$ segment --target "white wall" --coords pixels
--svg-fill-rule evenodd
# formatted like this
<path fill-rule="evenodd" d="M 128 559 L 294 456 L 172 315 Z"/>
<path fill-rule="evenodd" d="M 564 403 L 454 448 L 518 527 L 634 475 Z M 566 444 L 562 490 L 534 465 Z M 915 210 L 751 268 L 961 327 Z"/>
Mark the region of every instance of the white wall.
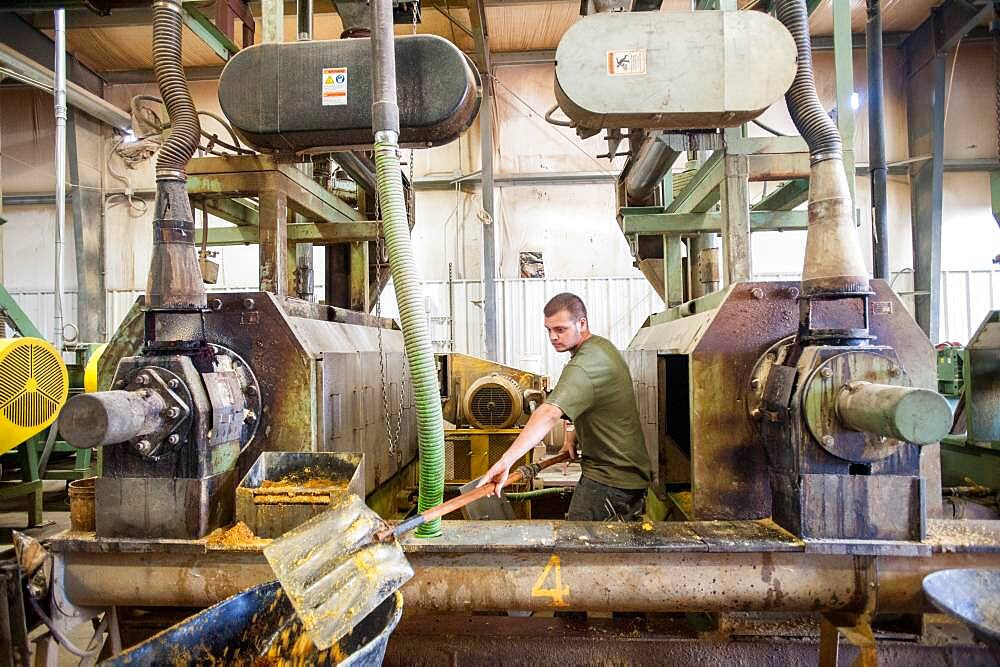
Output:
<path fill-rule="evenodd" d="M 548 277 L 554 280 L 638 276 L 615 218 L 613 191 L 610 185 L 560 185 L 503 186 L 497 190 L 495 230 L 500 277 L 516 278 L 520 251 L 542 251 Z M 607 148 L 598 137 L 580 141 L 570 129 L 548 125 L 541 116 L 553 103 L 551 65 L 503 67 L 496 70 L 497 148 L 494 165 L 498 174 L 616 171 L 622 165 L 593 157 Z M 477 189 L 418 191 L 414 246 L 424 281 L 446 281 L 450 262 L 455 280 L 477 280 L 481 274 L 481 197 Z M 0 164 L 3 190 L 9 193 L 49 192 L 53 190 L 51 97 L 26 88 L 0 92 Z M 992 64 L 988 46 L 960 46 L 952 77 L 953 58 L 947 66 L 951 82 L 947 117 L 946 158 L 995 156 L 996 125 L 992 91 Z M 1000 251 L 1000 231 L 992 220 L 986 174 L 948 173 L 945 178 L 942 267 L 953 271 L 990 269 L 992 257 Z M 0 279 L 9 288 L 32 292 L 52 287 L 52 206 L 10 207 L 2 213 L 10 222 L 0 229 Z M 144 288 L 151 245 L 151 213 L 134 216 L 118 196 L 110 201 L 107 212 L 106 286 L 110 290 L 135 290 Z M 414 153 L 415 176 L 455 177 L 476 172 L 479 164 L 479 133 L 476 125 L 457 143 Z M 896 50 L 886 50 L 887 155 L 890 162 L 906 159 L 905 80 Z M 803 257 L 803 232 L 754 234 L 753 263 L 755 274 L 798 272 Z M 890 177 L 891 268 L 895 271 L 911 267 L 909 186 L 905 177 Z M 246 287 L 257 282 L 256 247 L 226 247 L 221 254 L 223 284 Z M 80 144 L 84 184 L 97 188 L 109 146 L 107 138 L 83 129 Z M 856 159 L 867 161 L 867 131 L 864 53 L 857 50 L 854 61 L 856 85 L 862 103 L 856 117 Z M 818 86 L 825 105 L 833 107 L 832 53 L 818 53 L 816 58 Z M 856 179 L 862 244 L 869 254 L 871 232 L 867 178 Z M 195 82 L 192 87 L 197 106 L 218 112 L 214 82 Z M 154 85 L 110 87 L 108 97 L 124 107 L 132 94 L 156 94 Z M 782 102 L 763 114 L 762 120 L 787 132 L 794 131 Z M 70 221 L 64 233 L 67 244 L 64 282 L 68 291 L 76 286 Z M 130 188 L 152 188 L 152 162 L 127 174 Z M 105 176 L 107 190 L 122 189 L 125 185 Z M 904 274 L 896 288 L 908 290 L 908 278 Z M 751 134 L 764 134 L 752 126 Z"/>

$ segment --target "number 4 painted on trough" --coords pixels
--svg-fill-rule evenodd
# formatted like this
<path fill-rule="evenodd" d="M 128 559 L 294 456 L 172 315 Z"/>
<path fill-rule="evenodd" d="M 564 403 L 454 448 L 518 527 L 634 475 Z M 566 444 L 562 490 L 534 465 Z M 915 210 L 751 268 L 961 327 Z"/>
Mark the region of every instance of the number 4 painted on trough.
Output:
<path fill-rule="evenodd" d="M 569 586 L 562 586 L 561 575 L 561 562 L 559 556 L 553 554 L 550 558 L 547 564 L 534 584 L 531 590 L 531 597 L 548 597 L 552 598 L 552 606 L 559 607 L 569 606 L 563 597 L 569 595 Z M 550 577 L 550 573 L 552 577 L 553 587 L 544 587 L 546 580 Z"/>

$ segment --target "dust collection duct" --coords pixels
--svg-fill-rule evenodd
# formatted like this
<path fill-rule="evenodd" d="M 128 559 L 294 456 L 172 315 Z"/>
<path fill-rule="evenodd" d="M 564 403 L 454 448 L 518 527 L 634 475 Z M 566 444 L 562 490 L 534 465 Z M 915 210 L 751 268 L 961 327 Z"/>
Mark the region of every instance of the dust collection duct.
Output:
<path fill-rule="evenodd" d="M 807 239 L 802 279 L 803 296 L 808 297 L 836 294 L 858 294 L 868 292 L 868 274 L 853 219 L 853 205 L 842 158 L 842 142 L 838 129 L 819 101 L 814 78 L 807 8 L 804 0 L 779 0 L 776 6 L 776 16 L 792 34 L 797 50 L 797 69 L 794 80 L 785 97 L 792 120 L 809 147 L 811 168 L 810 172 Z"/>
<path fill-rule="evenodd" d="M 336 40 L 260 44 L 242 50 L 228 61 L 220 78 L 218 94 L 222 110 L 242 139 L 262 151 L 291 152 L 358 149 L 371 150 L 372 137 L 371 40 L 365 37 Z M 480 105 L 478 72 L 467 56 L 447 40 L 434 35 L 409 35 L 395 38 L 395 49 L 400 121 L 400 147 L 422 148 L 441 145 L 456 139 L 474 121 Z"/>

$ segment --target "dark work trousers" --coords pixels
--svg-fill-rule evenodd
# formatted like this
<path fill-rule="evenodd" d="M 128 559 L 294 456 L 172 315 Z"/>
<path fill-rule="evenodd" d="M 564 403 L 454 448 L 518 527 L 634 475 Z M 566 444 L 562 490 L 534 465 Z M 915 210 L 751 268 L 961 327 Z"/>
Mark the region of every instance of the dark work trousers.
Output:
<path fill-rule="evenodd" d="M 622 489 L 605 485 L 582 475 L 572 497 L 567 517 L 570 521 L 636 521 L 640 519 L 644 508 L 646 489 Z"/>

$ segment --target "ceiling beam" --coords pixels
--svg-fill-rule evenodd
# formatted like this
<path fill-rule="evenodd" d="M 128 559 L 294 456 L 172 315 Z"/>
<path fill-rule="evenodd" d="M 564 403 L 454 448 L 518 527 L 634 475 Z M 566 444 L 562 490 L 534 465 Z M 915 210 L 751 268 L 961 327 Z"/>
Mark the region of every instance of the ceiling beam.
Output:
<path fill-rule="evenodd" d="M 108 85 L 130 84 L 151 84 L 156 82 L 154 71 L 150 69 L 136 69 L 132 70 L 112 70 L 101 73 L 104 79 Z M 198 66 L 185 68 L 185 74 L 188 81 L 216 80 L 220 77 L 223 65 L 216 66 Z"/>
<path fill-rule="evenodd" d="M 911 77 L 932 61 L 937 55 L 949 52 L 972 30 L 983 23 L 993 15 L 994 10 L 991 3 L 970 2 L 966 0 L 947 0 L 939 6 L 932 8 L 930 16 L 908 36 L 902 45 L 907 64 L 907 72 Z"/>
<path fill-rule="evenodd" d="M 54 67 L 54 54 L 55 48 L 53 40 L 37 29 L 30 23 L 15 13 L 0 11 L 0 44 L 49 70 Z M 103 96 L 104 81 L 97 73 L 81 63 L 71 54 L 66 55 L 66 69 L 67 81 L 99 97 Z M 50 17 L 53 13 L 47 12 Z"/>

